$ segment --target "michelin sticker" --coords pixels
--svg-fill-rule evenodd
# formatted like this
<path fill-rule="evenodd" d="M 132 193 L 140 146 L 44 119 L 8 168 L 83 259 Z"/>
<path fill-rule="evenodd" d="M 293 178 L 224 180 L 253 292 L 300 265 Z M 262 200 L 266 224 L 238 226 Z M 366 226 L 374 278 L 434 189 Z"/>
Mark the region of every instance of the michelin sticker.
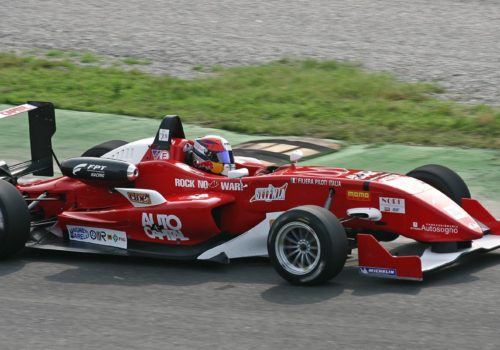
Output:
<path fill-rule="evenodd" d="M 397 276 L 396 269 L 388 268 L 367 267 L 364 267 L 360 266 L 359 269 L 362 274 L 371 275 L 383 275 L 396 277 Z"/>
<path fill-rule="evenodd" d="M 127 248 L 127 237 L 126 232 L 109 229 L 91 227 L 83 226 L 79 226 L 67 225 L 69 239 L 73 241 L 77 241 L 115 247 L 125 249 Z"/>

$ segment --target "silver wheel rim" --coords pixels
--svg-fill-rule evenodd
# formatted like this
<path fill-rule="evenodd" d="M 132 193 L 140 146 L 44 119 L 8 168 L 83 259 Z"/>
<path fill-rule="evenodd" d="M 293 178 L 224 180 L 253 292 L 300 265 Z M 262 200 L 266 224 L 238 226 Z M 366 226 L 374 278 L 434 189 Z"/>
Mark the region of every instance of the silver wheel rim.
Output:
<path fill-rule="evenodd" d="M 317 235 L 312 228 L 305 224 L 300 222 L 290 222 L 282 227 L 279 231 L 275 243 L 275 250 L 277 258 L 281 266 L 288 272 L 295 275 L 304 275 L 314 270 L 320 261 L 320 242 Z"/>
<path fill-rule="evenodd" d="M 4 218 L 2 210 L 0 208 L 0 231 L 2 231 L 3 232 L 5 227 Z"/>

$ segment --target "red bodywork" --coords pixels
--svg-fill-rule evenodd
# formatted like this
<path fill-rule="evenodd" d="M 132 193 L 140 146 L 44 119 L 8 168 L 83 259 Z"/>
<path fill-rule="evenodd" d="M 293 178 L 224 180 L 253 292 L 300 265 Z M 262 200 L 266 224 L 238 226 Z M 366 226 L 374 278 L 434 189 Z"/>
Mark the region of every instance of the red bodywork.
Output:
<path fill-rule="evenodd" d="M 392 173 L 290 165 L 284 166 L 269 174 L 252 176 L 263 164 L 243 161 L 237 164 L 238 168 L 247 167 L 251 175 L 237 180 L 200 171 L 184 163 L 177 147 L 171 147 L 169 160 L 151 160 L 148 153 L 137 166 L 140 175 L 133 184 L 133 188 L 155 190 L 167 200 L 164 204 L 148 207 L 134 207 L 126 197 L 112 189 L 123 186 L 123 184 L 81 180 L 64 176 L 59 178 L 17 186 L 22 193 L 34 198 L 45 192 L 50 197 L 64 198 L 64 201 L 46 201 L 39 205 L 46 218 L 57 217 L 61 228 L 65 229 L 67 225 L 94 226 L 125 231 L 129 240 L 175 245 L 198 245 L 220 234 L 239 235 L 249 230 L 265 219 L 266 213 L 281 212 L 305 204 L 324 206 L 331 188 L 335 191 L 331 211 L 340 219 L 347 217 L 346 213 L 349 208 L 369 207 L 380 209 L 383 215 L 382 220 L 375 222 L 357 219 L 346 222 L 345 227 L 362 231 L 380 231 L 396 233 L 415 240 L 429 242 L 468 241 L 481 238 L 484 234 L 472 217 L 460 211 L 455 203 L 445 195 L 419 180 Z M 143 216 L 152 214 L 154 223 L 158 215 L 176 216 L 180 222 L 182 237 L 167 239 L 152 238 L 144 232 L 150 226 L 144 223 Z M 174 145 L 182 141 L 174 140 Z"/>
<path fill-rule="evenodd" d="M 16 185 L 30 206 L 32 218 L 32 241 L 26 245 L 54 248 L 50 241 L 54 238 L 62 249 L 76 248 L 84 246 L 104 247 L 104 253 L 155 255 L 171 258 L 207 259 L 221 262 L 220 253 L 227 258 L 267 255 L 267 238 L 272 222 L 287 210 L 305 205 L 325 207 L 339 219 L 345 229 L 350 248 L 358 248 L 360 271 L 365 274 L 395 278 L 422 279 L 423 273 L 453 262 L 461 255 L 474 251 L 500 248 L 500 223 L 475 199 L 462 199 L 462 208 L 444 194 L 422 181 L 403 175 L 384 172 L 307 166 L 299 166 L 293 163 L 279 167 L 268 167 L 256 159 L 235 156 L 237 170 L 231 170 L 233 178 L 204 172 L 191 166 L 188 154 L 194 142 L 186 139 L 179 118 L 175 116 L 163 119 L 155 139 L 142 140 L 117 148 L 98 158 L 83 157 L 70 159 L 61 164 L 62 177 Z M 51 176 L 53 172 L 51 164 L 52 151 L 50 139 L 55 131 L 54 106 L 45 102 L 35 102 L 4 111 L 0 117 L 8 117 L 29 109 L 30 125 L 36 137 L 32 138 L 32 161 L 13 168 L 15 172 L 11 175 L 8 168 L 3 168 L 4 175 L 12 179 L 28 174 Z M 431 245 L 422 254 L 397 256 L 390 253 L 378 242 L 400 236 Z M 454 252 L 439 252 L 430 248 L 454 245 Z M 46 234 L 37 235 L 38 228 L 42 228 Z"/>

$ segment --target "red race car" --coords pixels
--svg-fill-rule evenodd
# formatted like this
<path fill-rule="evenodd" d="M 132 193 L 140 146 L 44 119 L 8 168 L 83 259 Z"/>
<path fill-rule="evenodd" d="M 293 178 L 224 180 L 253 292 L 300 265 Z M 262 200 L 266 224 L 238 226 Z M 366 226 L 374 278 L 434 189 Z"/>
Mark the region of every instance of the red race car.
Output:
<path fill-rule="evenodd" d="M 29 115 L 32 160 L 11 166 L 0 162 L 0 256 L 13 255 L 24 247 L 110 254 L 151 256 L 172 259 L 193 259 L 226 262 L 233 258 L 260 256 L 269 256 L 273 266 L 284 279 L 295 284 L 309 285 L 327 281 L 340 273 L 351 250 L 358 248 L 359 269 L 362 274 L 389 278 L 422 280 L 424 273 L 453 263 L 462 255 L 475 251 L 487 251 L 500 247 L 500 224 L 478 201 L 471 199 L 469 191 L 462 179 L 450 169 L 437 165 L 422 166 L 405 175 L 383 172 L 297 165 L 300 153 L 291 153 L 289 164 L 279 166 L 267 165 L 254 158 L 233 156 L 229 145 L 225 145 L 225 156 L 231 167 L 217 174 L 201 170 L 199 161 L 194 167 L 193 157 L 200 154 L 222 162 L 219 152 L 200 149 L 192 140 L 186 139 L 179 116 L 168 116 L 163 119 L 155 137 L 128 143 L 112 141 L 96 146 L 79 157 L 58 162 L 52 149 L 51 138 L 55 131 L 54 106 L 46 102 L 31 102 L 0 112 L 0 119 L 27 111 Z M 391 253 L 379 242 L 393 240 L 402 235 L 417 242 L 399 253 Z M 64 176 L 44 180 L 30 178 L 22 183 L 17 180 L 24 175 L 53 176 L 53 158 Z"/>

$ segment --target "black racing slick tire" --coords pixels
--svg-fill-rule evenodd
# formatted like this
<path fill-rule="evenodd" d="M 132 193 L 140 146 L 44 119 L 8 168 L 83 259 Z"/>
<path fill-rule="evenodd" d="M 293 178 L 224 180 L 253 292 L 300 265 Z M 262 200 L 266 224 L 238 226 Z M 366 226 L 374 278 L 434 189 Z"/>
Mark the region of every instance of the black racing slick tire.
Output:
<path fill-rule="evenodd" d="M 314 285 L 326 282 L 340 273 L 344 266 L 348 253 L 348 244 L 345 231 L 339 220 L 329 211 L 319 206 L 305 205 L 288 210 L 277 218 L 272 224 L 267 244 L 269 256 L 272 264 L 281 277 L 292 284 L 301 285 Z"/>
<path fill-rule="evenodd" d="M 111 140 L 106 142 L 105 142 L 98 145 L 94 146 L 86 151 L 80 156 L 84 157 L 100 157 L 105 154 L 111 151 L 128 143 L 127 141 L 119 140 Z"/>
<path fill-rule="evenodd" d="M 429 164 L 417 168 L 407 173 L 406 175 L 420 180 L 432 186 L 446 195 L 458 204 L 461 205 L 462 198 L 471 198 L 470 192 L 467 186 L 461 177 L 454 171 L 444 166 L 433 164 Z"/>
<path fill-rule="evenodd" d="M 24 246 L 29 237 L 30 231 L 30 214 L 25 200 L 16 188 L 6 181 L 0 180 L 0 258 L 11 256 L 20 251 Z"/>

